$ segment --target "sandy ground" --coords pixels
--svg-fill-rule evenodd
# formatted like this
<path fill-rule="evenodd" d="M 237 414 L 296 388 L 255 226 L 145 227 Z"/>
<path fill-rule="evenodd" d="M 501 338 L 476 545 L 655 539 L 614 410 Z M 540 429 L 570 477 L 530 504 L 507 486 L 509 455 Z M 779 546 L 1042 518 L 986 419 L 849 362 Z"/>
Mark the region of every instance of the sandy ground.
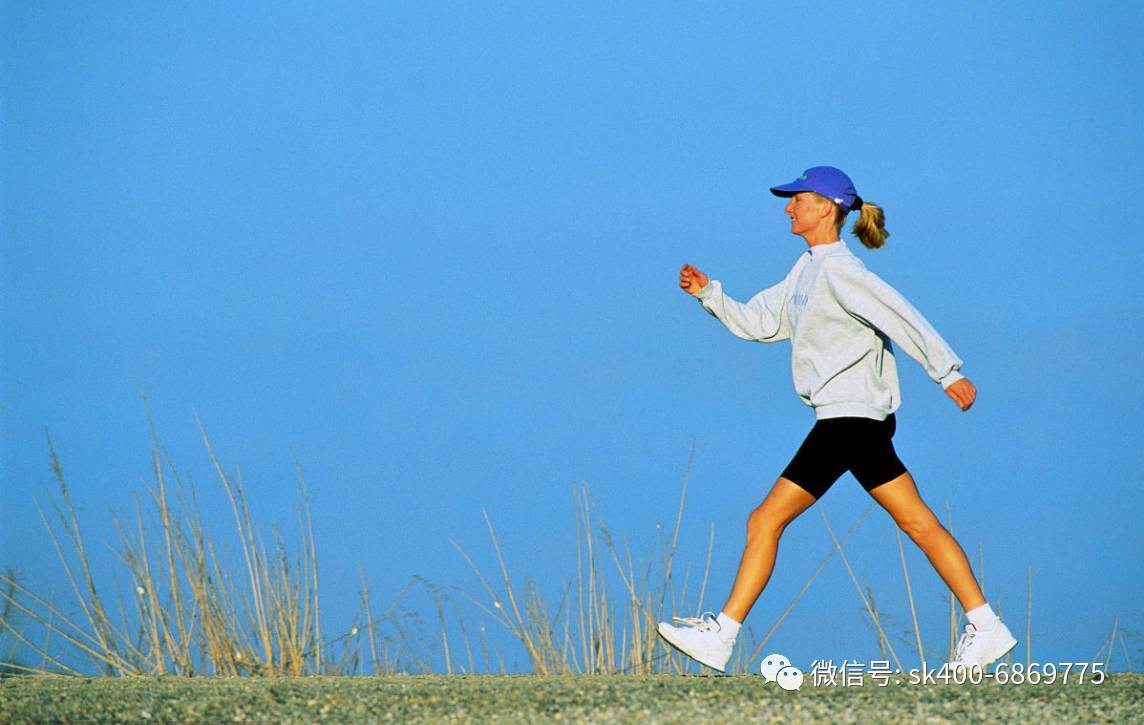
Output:
<path fill-rule="evenodd" d="M 290 678 L 9 678 L 0 683 L 0 722 L 89 721 L 116 722 L 204 722 L 269 721 L 290 723 L 387 721 L 486 722 L 757 722 L 775 721 L 888 722 L 1005 721 L 1144 722 L 1144 675 L 1114 675 L 1101 684 L 1007 685 L 929 685 L 814 687 L 808 682 L 801 691 L 785 691 L 755 675 L 719 676 L 685 675 L 627 676 L 418 676 Z"/>

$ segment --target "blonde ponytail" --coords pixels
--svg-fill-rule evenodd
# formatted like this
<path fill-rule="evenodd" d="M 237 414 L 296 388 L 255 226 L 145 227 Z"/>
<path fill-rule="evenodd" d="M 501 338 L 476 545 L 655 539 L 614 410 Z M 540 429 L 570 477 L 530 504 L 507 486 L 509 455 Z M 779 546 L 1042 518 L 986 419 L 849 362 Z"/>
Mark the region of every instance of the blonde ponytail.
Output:
<path fill-rule="evenodd" d="M 851 231 L 860 241 L 866 247 L 870 249 L 878 249 L 883 247 L 886 239 L 890 236 L 890 232 L 885 228 L 885 216 L 882 208 L 875 204 L 862 200 L 859 209 L 859 217 L 854 224 Z"/>

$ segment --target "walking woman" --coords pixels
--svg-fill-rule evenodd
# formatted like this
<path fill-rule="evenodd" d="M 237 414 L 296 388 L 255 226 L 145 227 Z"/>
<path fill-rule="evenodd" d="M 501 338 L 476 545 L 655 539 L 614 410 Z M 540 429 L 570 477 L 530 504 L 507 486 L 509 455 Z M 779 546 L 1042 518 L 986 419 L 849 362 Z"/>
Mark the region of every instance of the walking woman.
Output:
<path fill-rule="evenodd" d="M 680 271 L 680 286 L 739 338 L 762 342 L 791 341 L 793 379 L 798 396 L 815 411 L 816 423 L 766 497 L 748 518 L 746 544 L 731 593 L 718 617 L 675 618 L 676 624 L 659 623 L 658 632 L 672 647 L 722 673 L 731 654 L 740 626 L 772 575 L 779 540 L 786 526 L 821 497 L 848 470 L 921 549 L 965 610 L 969 623 L 957 646 L 953 667 L 983 667 L 1009 652 L 1017 642 L 986 601 L 962 549 L 920 497 L 914 481 L 891 444 L 900 397 L 894 345 L 913 358 L 964 412 L 974 404 L 976 389 L 959 371 L 963 363 L 926 320 L 899 293 L 867 269 L 839 237 L 847 214 L 860 213 L 852 231 L 866 248 L 883 248 L 887 236 L 882 208 L 860 199 L 850 178 L 838 168 L 823 166 L 808 169 L 793 182 L 770 188 L 774 195 L 786 198 L 792 233 L 803 238 L 808 246 L 783 281 L 742 304 L 726 295 L 718 282 L 688 263 Z"/>

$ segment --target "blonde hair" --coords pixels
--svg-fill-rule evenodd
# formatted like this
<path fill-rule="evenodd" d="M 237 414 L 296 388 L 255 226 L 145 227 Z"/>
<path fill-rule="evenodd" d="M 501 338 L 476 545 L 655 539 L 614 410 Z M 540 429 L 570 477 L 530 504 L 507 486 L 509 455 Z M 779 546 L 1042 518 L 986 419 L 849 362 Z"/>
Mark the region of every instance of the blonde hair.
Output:
<path fill-rule="evenodd" d="M 890 232 L 885 228 L 885 215 L 882 207 L 867 201 L 859 200 L 859 216 L 851 230 L 863 245 L 870 249 L 878 249 L 884 247 L 886 239 L 890 236 Z M 836 204 L 835 224 L 838 231 L 842 229 L 848 211 Z"/>

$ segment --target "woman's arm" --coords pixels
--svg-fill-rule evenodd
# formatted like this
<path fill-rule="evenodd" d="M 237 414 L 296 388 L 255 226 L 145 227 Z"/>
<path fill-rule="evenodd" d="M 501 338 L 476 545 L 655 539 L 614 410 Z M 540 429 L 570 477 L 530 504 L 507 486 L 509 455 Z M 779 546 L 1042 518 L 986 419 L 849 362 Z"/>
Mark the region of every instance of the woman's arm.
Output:
<path fill-rule="evenodd" d="M 976 396 L 975 387 L 958 372 L 963 362 L 926 319 L 897 291 L 859 263 L 845 262 L 828 266 L 826 278 L 832 293 L 841 306 L 851 315 L 871 325 L 886 335 L 924 368 L 931 379 L 941 384 L 951 399 L 963 410 L 968 410 Z"/>
<path fill-rule="evenodd" d="M 757 294 L 746 303 L 741 303 L 724 294 L 719 281 L 713 280 L 690 264 L 684 264 L 680 272 L 680 287 L 698 299 L 706 310 L 721 321 L 730 332 L 743 339 L 764 342 L 772 342 L 788 339 L 790 335 L 785 313 L 786 287 L 790 275 L 782 282 Z"/>

